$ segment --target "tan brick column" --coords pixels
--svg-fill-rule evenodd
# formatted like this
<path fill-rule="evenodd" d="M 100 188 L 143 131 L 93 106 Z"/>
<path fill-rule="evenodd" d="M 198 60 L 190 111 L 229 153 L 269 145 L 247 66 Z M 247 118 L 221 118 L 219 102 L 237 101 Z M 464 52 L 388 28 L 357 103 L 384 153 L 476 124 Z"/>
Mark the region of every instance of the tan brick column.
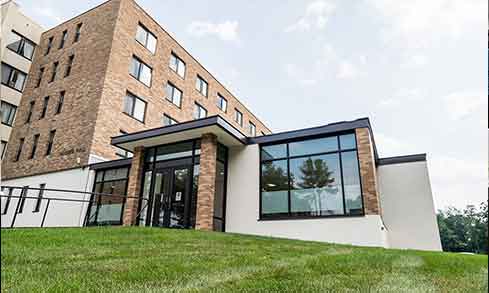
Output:
<path fill-rule="evenodd" d="M 365 213 L 368 215 L 379 215 L 381 211 L 380 208 L 380 204 L 377 180 L 375 160 L 373 146 L 368 128 L 357 128 L 356 133 L 357 145 L 361 179 L 363 196 Z"/>
<path fill-rule="evenodd" d="M 196 220 L 196 229 L 207 230 L 213 230 L 214 199 L 215 193 L 216 164 L 217 154 L 217 137 L 213 134 L 203 134 L 201 140 L 200 170 L 198 186 Z"/>
<path fill-rule="evenodd" d="M 132 198 L 127 198 L 124 209 L 123 220 L 123 225 L 128 226 L 136 224 L 135 222 L 137 213 L 138 205 L 141 189 L 141 186 L 143 178 L 144 154 L 144 147 L 136 147 L 134 151 L 130 171 L 128 181 L 127 196 Z"/>

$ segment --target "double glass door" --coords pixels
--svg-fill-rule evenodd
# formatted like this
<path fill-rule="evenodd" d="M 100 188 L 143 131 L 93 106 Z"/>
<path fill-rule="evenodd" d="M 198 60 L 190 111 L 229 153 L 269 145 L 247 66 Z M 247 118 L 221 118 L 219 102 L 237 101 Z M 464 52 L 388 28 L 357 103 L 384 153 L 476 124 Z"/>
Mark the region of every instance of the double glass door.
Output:
<path fill-rule="evenodd" d="M 178 167 L 171 167 L 156 169 L 155 176 L 155 182 L 153 196 L 153 214 L 151 218 L 151 222 L 152 226 L 166 227 L 171 228 L 185 228 L 189 226 L 189 221 L 190 205 L 191 201 L 190 197 L 191 179 L 191 166 L 180 166 Z"/>

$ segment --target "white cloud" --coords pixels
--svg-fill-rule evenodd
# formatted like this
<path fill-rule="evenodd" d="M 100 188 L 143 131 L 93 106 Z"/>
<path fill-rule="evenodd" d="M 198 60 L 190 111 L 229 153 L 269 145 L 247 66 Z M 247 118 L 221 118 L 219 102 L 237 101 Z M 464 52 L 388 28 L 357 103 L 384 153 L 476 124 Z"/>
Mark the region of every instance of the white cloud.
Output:
<path fill-rule="evenodd" d="M 306 6 L 306 10 L 304 15 L 298 19 L 295 23 L 289 26 L 285 30 L 285 32 L 302 31 L 308 31 L 312 29 L 323 29 L 326 25 L 329 18 L 335 10 L 336 6 L 332 3 L 328 1 L 322 0 L 317 0 L 310 3 Z"/>
<path fill-rule="evenodd" d="M 422 47 L 442 37 L 446 37 L 457 38 L 463 34 L 473 32 L 474 28 L 487 29 L 487 19 L 485 15 L 482 11 L 487 11 L 487 0 L 376 0 L 364 0 L 369 4 L 373 6 L 385 19 L 384 37 L 386 41 L 402 40 L 403 45 L 411 47 Z"/>
<path fill-rule="evenodd" d="M 286 64 L 284 68 L 285 72 L 289 78 L 294 80 L 300 84 L 300 85 L 307 86 L 315 85 L 317 83 L 317 79 L 312 76 L 314 75 L 307 72 L 307 71 L 294 64 Z"/>
<path fill-rule="evenodd" d="M 424 55 L 413 55 L 406 58 L 406 60 L 399 66 L 403 69 L 412 69 L 421 67 L 425 66 L 428 62 L 428 58 Z"/>
<path fill-rule="evenodd" d="M 215 36 L 222 40 L 227 41 L 239 41 L 238 30 L 238 21 L 226 21 L 222 23 L 216 23 L 197 21 L 193 21 L 187 28 L 187 32 L 193 35 L 198 37 L 211 36 Z"/>
<path fill-rule="evenodd" d="M 336 77 L 340 79 L 351 79 L 356 77 L 360 75 L 361 73 L 358 67 L 349 61 L 344 60 L 339 63 L 337 72 Z"/>
<path fill-rule="evenodd" d="M 479 92 L 458 92 L 447 95 L 443 99 L 445 108 L 448 113 L 449 117 L 453 120 L 459 120 L 465 118 L 476 111 L 484 109 L 487 110 L 487 99 L 485 93 Z"/>

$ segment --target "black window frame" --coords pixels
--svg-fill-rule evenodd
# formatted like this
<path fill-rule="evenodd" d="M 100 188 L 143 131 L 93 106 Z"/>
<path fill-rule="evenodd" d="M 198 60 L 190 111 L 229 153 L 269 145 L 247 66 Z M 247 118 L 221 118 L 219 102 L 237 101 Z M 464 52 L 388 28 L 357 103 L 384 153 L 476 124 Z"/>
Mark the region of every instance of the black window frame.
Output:
<path fill-rule="evenodd" d="M 54 146 L 54 141 L 56 133 L 56 129 L 54 129 L 49 132 L 49 135 L 46 149 L 45 156 L 48 156 L 52 154 L 53 144 Z"/>
<path fill-rule="evenodd" d="M 8 46 L 12 44 L 10 44 L 6 46 L 8 49 L 22 57 L 30 61 L 32 61 L 36 48 L 36 43 L 26 37 L 14 30 L 11 30 L 11 32 L 21 38 L 20 43 L 16 51 L 12 48 Z M 25 44 L 27 43 L 29 44 L 33 47 L 32 54 L 30 57 L 28 57 L 23 54 L 22 53 L 25 48 Z"/>
<path fill-rule="evenodd" d="M 165 113 L 163 115 L 162 122 L 163 126 L 168 126 L 177 124 L 180 123 L 169 115 Z M 165 119 L 166 119 L 171 122 L 169 124 L 165 124 Z"/>
<path fill-rule="evenodd" d="M 228 104 L 228 100 L 222 95 L 219 93 L 217 93 L 217 99 L 216 104 L 219 109 L 225 113 L 227 113 Z M 223 110 L 223 105 L 222 101 L 224 101 L 225 106 Z"/>
<path fill-rule="evenodd" d="M 4 159 L 4 155 L 5 155 L 8 144 L 8 141 L 2 140 L 1 139 L 2 150 L 0 156 L 0 160 L 3 160 Z"/>
<path fill-rule="evenodd" d="M 126 91 L 126 95 L 124 97 L 123 111 L 122 112 L 132 118 L 144 124 L 145 123 L 147 108 L 148 104 L 145 100 L 134 94 L 132 92 Z M 134 115 L 134 111 L 136 107 L 136 100 L 138 100 L 144 103 L 144 108 L 143 119 L 141 120 L 135 116 Z M 131 98 L 134 100 L 132 104 L 132 106 L 130 110 L 130 113 L 126 112 L 125 106 L 126 104 L 126 100 L 127 98 Z"/>
<path fill-rule="evenodd" d="M 39 212 L 40 210 L 41 205 L 46 185 L 46 183 L 40 183 L 39 186 L 38 195 L 35 203 L 34 208 L 32 212 L 35 213 Z"/>
<path fill-rule="evenodd" d="M 45 118 L 47 113 L 49 104 L 50 96 L 45 96 L 43 100 L 43 103 L 41 111 L 39 118 L 39 120 Z"/>
<path fill-rule="evenodd" d="M 195 120 L 200 119 L 206 118 L 208 115 L 208 111 L 205 107 L 200 104 L 196 102 L 195 103 L 195 107 L 193 113 L 193 117 Z M 205 112 L 205 116 L 204 117 L 200 117 L 202 110 Z M 198 110 L 198 117 L 195 115 Z"/>
<path fill-rule="evenodd" d="M 68 30 L 64 30 L 62 33 L 59 46 L 58 49 L 63 49 L 66 41 L 68 38 Z"/>
<path fill-rule="evenodd" d="M 4 82 L 3 79 L 3 71 L 2 73 L 2 77 L 1 84 L 14 90 L 22 93 L 25 87 L 27 79 L 27 75 L 24 71 L 20 70 L 13 66 L 7 63 L 3 62 L 1 64 L 2 72 L 4 67 L 4 66 L 8 68 L 9 72 L 8 78 L 8 82 Z M 11 85 L 13 73 L 16 72 L 19 74 L 24 75 L 24 79 L 22 84 L 21 89 L 16 88 L 15 86 Z"/>
<path fill-rule="evenodd" d="M 56 106 L 56 110 L 55 115 L 60 114 L 62 111 L 64 103 L 65 96 L 66 92 L 64 90 L 59 92 L 58 102 Z"/>
<path fill-rule="evenodd" d="M 72 67 L 74 60 L 75 55 L 73 54 L 68 57 L 68 63 L 67 63 L 65 71 L 64 78 L 69 77 L 71 73 Z"/>
<path fill-rule="evenodd" d="M 255 137 L 256 137 L 256 125 L 251 121 L 249 121 L 249 132 L 250 136 Z M 252 130 L 253 128 L 253 132 Z"/>
<path fill-rule="evenodd" d="M 75 32 L 73 42 L 74 43 L 78 42 L 80 38 L 81 33 L 81 29 L 83 24 L 81 21 L 80 23 L 78 23 L 75 29 Z"/>
<path fill-rule="evenodd" d="M 135 55 L 132 55 L 130 67 L 131 70 L 132 65 L 133 59 L 140 63 L 139 64 L 136 77 L 130 69 L 129 72 L 130 76 L 131 76 L 146 86 L 150 88 L 152 84 L 153 78 L 152 80 L 153 72 L 153 68 L 151 67 L 140 58 Z M 140 79 L 143 66 L 145 66 L 150 69 L 150 79 L 149 84 L 147 84 Z"/>
<path fill-rule="evenodd" d="M 137 37 L 137 27 L 136 30 L 136 34 L 135 39 L 138 43 L 144 47 L 150 52 L 154 55 L 156 54 L 158 42 L 158 39 L 155 34 L 154 34 L 144 25 L 140 22 L 138 22 L 138 27 L 140 27 L 145 31 L 146 35 L 146 37 L 144 43 L 141 42 Z M 149 48 L 148 47 L 148 37 L 149 35 L 153 36 L 156 41 L 154 51 L 153 51 Z"/>
<path fill-rule="evenodd" d="M 201 76 L 198 73 L 196 76 L 196 80 L 195 89 L 203 96 L 207 98 L 208 98 L 209 86 L 208 82 Z M 205 87 L 205 93 L 201 92 L 204 90 Z"/>
<path fill-rule="evenodd" d="M 259 149 L 259 215 L 258 221 L 282 220 L 301 220 L 327 218 L 352 217 L 362 217 L 366 215 L 365 210 L 364 192 L 361 174 L 359 155 L 359 145 L 354 131 L 345 131 L 332 134 L 322 135 L 317 135 L 290 139 L 267 143 L 260 144 Z M 339 162 L 339 173 L 341 178 L 343 207 L 343 214 L 325 215 L 296 215 L 300 213 L 296 213 L 291 212 L 291 198 L 290 161 L 294 159 L 311 157 L 331 154 L 338 154 Z M 278 161 L 282 161 L 286 160 L 287 164 L 288 188 L 288 212 L 286 216 L 284 213 L 270 214 L 263 214 L 262 207 L 262 164 L 264 163 Z M 346 153 L 356 151 L 356 155 L 360 190 L 361 205 L 362 203 L 361 213 L 353 214 L 346 213 L 345 193 L 343 172 L 342 159 L 342 153 Z M 289 147 L 290 143 L 319 139 L 330 137 L 337 137 L 338 150 L 290 156 Z M 285 156 L 278 157 L 273 159 L 263 160 L 262 155 L 262 148 L 264 147 L 276 145 L 280 145 L 285 144 L 286 148 L 286 152 Z M 353 134 L 355 138 L 355 148 L 341 149 L 340 136 L 349 134 Z"/>
<path fill-rule="evenodd" d="M 33 159 L 35 156 L 36 151 L 38 146 L 40 135 L 39 133 L 33 136 L 33 143 L 30 155 L 29 154 L 29 159 Z"/>
<path fill-rule="evenodd" d="M 187 71 L 186 68 L 186 64 L 183 60 L 183 59 L 179 57 L 179 55 L 172 51 L 170 55 L 170 57 L 169 68 L 179 76 L 180 78 L 185 79 Z M 178 61 L 176 65 L 176 69 L 172 68 L 171 64 L 172 57 L 176 59 Z M 183 71 L 183 76 L 179 74 L 179 64 L 182 63 L 184 68 Z"/>
<path fill-rule="evenodd" d="M 2 100 L 0 104 L 1 118 L 1 124 L 11 127 L 12 127 L 17 113 L 18 106 L 15 105 L 10 103 L 3 100 Z M 9 111 L 9 116 L 5 123 L 4 120 L 4 113 L 6 113 L 4 109 L 5 109 L 4 106 L 5 105 L 12 108 L 14 110 Z"/>
<path fill-rule="evenodd" d="M 179 108 L 181 108 L 182 104 L 183 96 L 183 91 L 179 89 L 176 85 L 169 81 L 167 81 L 165 92 L 166 97 L 164 98 Z M 180 99 L 179 104 L 176 104 L 174 100 L 174 94 L 175 90 L 176 90 L 180 92 Z M 172 88 L 171 95 L 168 94 L 168 87 L 170 87 Z"/>
<path fill-rule="evenodd" d="M 242 128 L 243 126 L 243 113 L 236 108 L 235 109 L 235 117 L 234 121 L 240 125 Z M 237 118 L 240 117 L 240 119 Z"/>

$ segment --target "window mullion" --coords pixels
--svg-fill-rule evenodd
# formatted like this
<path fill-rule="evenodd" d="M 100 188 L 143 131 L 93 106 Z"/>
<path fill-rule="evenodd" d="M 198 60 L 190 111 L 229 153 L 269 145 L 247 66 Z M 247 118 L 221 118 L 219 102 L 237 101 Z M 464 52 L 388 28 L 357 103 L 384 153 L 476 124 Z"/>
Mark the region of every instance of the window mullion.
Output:
<path fill-rule="evenodd" d="M 343 209 L 343 214 L 346 215 L 346 206 L 345 193 L 344 182 L 343 171 L 342 158 L 342 154 L 341 150 L 338 154 L 340 169 L 341 187 L 342 191 Z M 338 145 L 340 145 L 339 136 L 337 136 L 338 141 Z"/>
<path fill-rule="evenodd" d="M 287 152 L 287 167 L 288 185 L 288 215 L 291 216 L 291 185 L 290 166 L 289 149 L 289 145 L 287 142 L 286 146 Z"/>

